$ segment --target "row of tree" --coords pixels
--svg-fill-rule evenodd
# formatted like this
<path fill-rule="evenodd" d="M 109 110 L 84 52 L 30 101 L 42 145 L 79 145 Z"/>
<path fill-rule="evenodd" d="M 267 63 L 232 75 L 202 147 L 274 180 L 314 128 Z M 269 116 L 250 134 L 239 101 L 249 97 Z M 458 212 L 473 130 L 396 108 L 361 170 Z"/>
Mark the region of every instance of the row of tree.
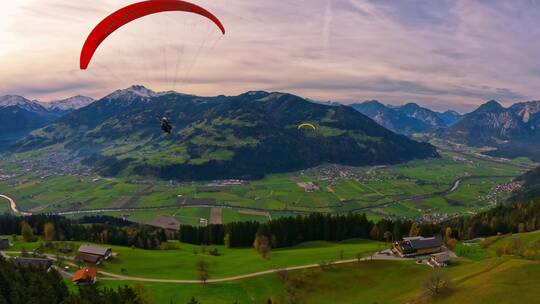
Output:
<path fill-rule="evenodd" d="M 24 241 L 33 241 L 35 234 L 44 236 L 47 241 L 62 241 L 67 240 L 92 242 L 124 246 L 132 246 L 145 249 L 158 249 L 163 242 L 172 239 L 179 239 L 178 233 L 148 226 L 137 224 L 130 222 L 120 222 L 116 219 L 105 217 L 94 217 L 91 219 L 86 218 L 81 220 L 71 220 L 64 217 L 40 215 L 26 217 L 0 216 L 0 234 L 5 235 L 22 234 Z M 89 224 L 90 220 L 93 220 L 98 223 Z"/>
<path fill-rule="evenodd" d="M 525 203 L 515 203 L 498 206 L 490 210 L 473 215 L 460 217 L 441 223 L 418 222 L 403 220 L 383 219 L 377 222 L 369 221 L 364 214 L 352 213 L 344 215 L 315 214 L 277 219 L 265 223 L 251 222 L 243 222 L 201 227 L 182 226 L 180 237 L 181 241 L 194 244 L 224 244 L 229 247 L 245 247 L 252 246 L 257 236 L 264 236 L 270 240 L 272 248 L 289 247 L 303 242 L 319 240 L 332 241 L 340 241 L 353 238 L 362 238 L 390 242 L 402 239 L 407 236 L 438 236 L 451 244 L 458 240 L 464 240 L 495 235 L 499 233 L 514 233 L 540 230 L 540 197 Z"/>
<path fill-rule="evenodd" d="M 479 237 L 491 236 L 500 233 L 519 233 L 540 230 L 540 198 L 537 197 L 526 202 L 518 202 L 504 205 L 500 205 L 490 210 L 473 215 L 454 219 L 445 224 L 449 225 L 454 231 L 454 237 L 461 239 L 473 239 Z"/>
<path fill-rule="evenodd" d="M 251 222 L 238 222 L 219 225 L 197 226 L 182 226 L 180 233 L 133 223 L 119 222 L 107 217 L 97 217 L 92 219 L 100 223 L 86 224 L 90 219 L 77 221 L 55 216 L 34 216 L 23 218 L 7 216 L 0 216 L 0 235 L 20 234 L 22 225 L 22 234 L 25 239 L 32 239 L 32 233 L 43 235 L 49 240 L 74 240 L 136 247 L 148 249 L 155 249 L 168 240 L 179 240 L 185 243 L 215 245 L 224 244 L 228 247 L 248 247 L 253 245 L 257 236 L 263 236 L 268 239 L 272 248 L 290 247 L 306 241 L 322 240 L 335 242 L 353 238 L 360 238 L 391 242 L 406 236 L 429 236 L 440 235 L 443 240 L 464 240 L 504 233 L 540 230 L 540 197 L 525 203 L 515 203 L 499 206 L 490 210 L 473 215 L 460 217 L 438 224 L 386 219 L 375 222 L 368 220 L 365 214 L 351 213 L 344 215 L 314 214 L 276 219 L 265 223 Z"/>
<path fill-rule="evenodd" d="M 237 222 L 220 225 L 213 225 L 196 227 L 192 226 L 183 226 L 180 235 L 180 241 L 195 244 L 224 244 L 228 247 L 249 247 L 254 243 L 256 236 L 264 236 L 270 240 L 273 248 L 287 247 L 294 246 L 303 242 L 320 240 L 331 241 L 340 241 L 353 238 L 359 238 L 379 240 L 383 240 L 388 231 L 397 238 L 408 234 L 412 223 L 399 221 L 382 220 L 375 224 L 367 219 L 366 214 L 352 213 L 344 215 L 316 214 L 301 216 L 281 218 L 264 223 L 254 222 Z M 387 240 L 392 241 L 394 237 Z"/>

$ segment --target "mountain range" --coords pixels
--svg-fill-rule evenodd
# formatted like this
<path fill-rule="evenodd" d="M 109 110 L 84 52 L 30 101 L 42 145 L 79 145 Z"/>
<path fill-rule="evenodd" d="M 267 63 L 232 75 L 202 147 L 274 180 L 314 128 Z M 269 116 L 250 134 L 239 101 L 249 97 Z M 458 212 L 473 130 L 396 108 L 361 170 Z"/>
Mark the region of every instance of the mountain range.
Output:
<path fill-rule="evenodd" d="M 422 107 L 415 103 L 409 103 L 402 106 L 395 106 L 385 105 L 376 100 L 366 101 L 367 102 L 353 104 L 351 105 L 354 109 L 371 118 L 383 126 L 397 133 L 409 135 L 416 133 L 424 132 L 440 128 L 445 128 L 451 126 L 461 119 L 461 115 L 454 111 L 449 111 L 442 113 L 433 111 L 429 109 Z"/>
<path fill-rule="evenodd" d="M 134 86 L 124 90 L 119 90 L 87 106 L 67 114 L 43 128 L 35 131 L 16 145 L 18 150 L 38 149 L 55 145 L 63 146 L 67 151 L 86 158 L 85 162 L 106 175 L 134 174 L 181 180 L 201 180 L 231 178 L 249 179 L 262 177 L 266 174 L 299 170 L 327 163 L 350 165 L 368 165 L 393 164 L 411 160 L 438 156 L 435 148 L 427 143 L 420 143 L 389 131 L 350 107 L 318 104 L 291 94 L 259 91 L 249 92 L 236 96 L 203 97 L 172 92 L 157 93 L 141 86 Z M 160 130 L 160 117 L 168 117 L 174 126 L 173 134 L 167 135 Z M 317 125 L 317 130 L 299 130 L 297 126 L 305 121 Z"/>
<path fill-rule="evenodd" d="M 446 129 L 440 129 L 435 132 L 435 136 L 441 138 L 463 143 L 472 146 L 488 146 L 498 148 L 488 153 L 491 155 L 505 157 L 511 157 L 526 156 L 538 161 L 540 160 L 540 101 L 533 101 L 518 103 L 506 108 L 496 101 L 492 100 L 484 104 L 474 111 L 468 114 L 464 115 L 460 121 Z"/>
<path fill-rule="evenodd" d="M 88 97 L 78 96 L 66 99 L 49 102 L 41 102 L 34 100 L 30 100 L 18 95 L 8 95 L 4 96 L 0 96 L 0 150 L 4 149 L 33 130 L 40 128 L 54 121 L 65 114 L 90 104 L 94 100 Z"/>
<path fill-rule="evenodd" d="M 104 165 L 102 170 L 117 173 L 129 167 L 155 175 L 176 177 L 168 171 L 174 166 L 180 168 L 196 166 L 220 170 L 219 176 L 246 175 L 247 169 L 232 173 L 232 165 L 241 153 L 260 152 L 258 148 L 272 150 L 266 145 L 273 141 L 277 144 L 286 144 L 301 150 L 307 148 L 289 144 L 296 135 L 290 134 L 293 124 L 311 120 L 321 126 L 319 135 L 302 137 L 308 146 L 316 144 L 309 140 L 319 136 L 319 144 L 332 146 L 339 140 L 346 142 L 354 139 L 353 147 L 360 146 L 372 152 L 368 155 L 350 148 L 365 158 L 361 161 L 354 157 L 342 156 L 344 164 L 361 164 L 392 163 L 436 154 L 423 147 L 416 153 L 403 148 L 404 157 L 383 150 L 399 142 L 391 132 L 383 134 L 366 116 L 389 130 L 406 135 L 420 133 L 472 146 L 496 148 L 486 154 L 503 157 L 527 156 L 540 162 L 540 101 L 521 102 L 506 108 L 496 101 L 489 101 L 470 113 L 463 115 L 453 111 L 437 112 L 413 103 L 397 106 L 385 105 L 377 101 L 368 101 L 351 105 L 359 114 L 353 114 L 343 108 L 350 108 L 334 102 L 318 102 L 283 93 L 251 92 L 235 96 L 202 97 L 171 92 L 156 93 L 142 86 L 134 86 L 124 90 L 118 90 L 97 101 L 89 97 L 79 96 L 45 103 L 14 95 L 0 96 L 0 149 L 7 147 L 36 129 L 35 133 L 18 143 L 17 149 L 28 149 L 61 143 L 71 150 L 99 160 L 98 164 L 115 164 L 108 167 Z M 283 164 L 279 171 L 302 168 L 318 163 L 338 161 L 340 157 L 327 155 L 346 148 L 342 147 L 334 150 L 329 148 L 324 153 L 300 161 L 298 167 Z M 175 123 L 175 143 L 155 131 L 162 116 L 170 116 Z M 358 120 L 356 130 L 349 129 L 348 125 L 335 125 L 338 119 Z M 280 140 L 261 130 L 263 125 L 284 137 Z M 285 130 L 272 123 L 273 119 L 290 124 Z M 272 170 L 263 169 L 253 175 L 258 177 Z M 319 107 L 326 109 L 329 119 L 322 116 L 323 110 L 314 110 Z M 376 145 L 374 138 L 383 138 L 384 144 Z M 286 112 L 281 112 L 263 105 L 272 105 Z M 302 110 L 291 99 L 305 106 Z M 126 164 L 120 169 L 114 169 L 120 163 Z M 371 139 L 364 143 L 364 135 Z M 252 160 L 251 167 L 258 162 Z M 224 126 L 222 131 L 216 126 Z"/>

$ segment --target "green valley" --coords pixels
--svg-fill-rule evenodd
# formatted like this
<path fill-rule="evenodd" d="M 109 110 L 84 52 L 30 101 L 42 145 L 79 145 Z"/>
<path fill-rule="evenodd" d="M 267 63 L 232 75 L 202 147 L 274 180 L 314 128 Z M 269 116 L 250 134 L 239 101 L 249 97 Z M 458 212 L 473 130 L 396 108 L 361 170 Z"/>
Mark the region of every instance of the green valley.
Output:
<path fill-rule="evenodd" d="M 74 217 L 97 214 L 128 218 L 134 221 L 148 223 L 160 215 L 174 216 L 181 224 L 196 225 L 204 224 L 211 220 L 212 208 L 222 209 L 216 220 L 223 222 L 254 220 L 261 221 L 292 215 L 314 212 L 341 213 L 352 211 L 365 212 L 372 218 L 392 217 L 419 218 L 437 221 L 456 215 L 479 211 L 489 207 L 504 199 L 519 186 L 513 179 L 535 164 L 522 159 L 503 160 L 480 155 L 472 149 L 444 149 L 442 143 L 435 142 L 440 148 L 441 158 L 415 161 L 393 166 L 353 167 L 326 165 L 293 173 L 270 175 L 261 180 L 245 181 L 224 181 L 183 183 L 163 181 L 134 176 L 130 177 L 106 178 L 94 174 L 74 175 L 69 174 L 48 176 L 47 169 L 31 170 L 44 157 L 31 153 L 18 154 L 3 159 L 1 163 L 11 175 L 0 182 L 0 193 L 8 194 L 16 201 L 19 209 L 33 213 L 56 213 Z M 1 205 L 5 213 L 9 211 L 8 205 Z"/>

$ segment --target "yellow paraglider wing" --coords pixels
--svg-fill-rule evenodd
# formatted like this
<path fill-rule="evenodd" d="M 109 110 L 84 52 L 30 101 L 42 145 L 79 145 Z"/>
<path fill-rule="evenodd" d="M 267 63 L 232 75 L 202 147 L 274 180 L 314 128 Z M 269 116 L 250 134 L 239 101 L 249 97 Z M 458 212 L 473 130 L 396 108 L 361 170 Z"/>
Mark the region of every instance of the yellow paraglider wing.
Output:
<path fill-rule="evenodd" d="M 298 126 L 299 131 L 301 129 L 310 128 L 314 130 L 318 129 L 315 126 L 315 125 L 308 123 L 303 123 Z"/>

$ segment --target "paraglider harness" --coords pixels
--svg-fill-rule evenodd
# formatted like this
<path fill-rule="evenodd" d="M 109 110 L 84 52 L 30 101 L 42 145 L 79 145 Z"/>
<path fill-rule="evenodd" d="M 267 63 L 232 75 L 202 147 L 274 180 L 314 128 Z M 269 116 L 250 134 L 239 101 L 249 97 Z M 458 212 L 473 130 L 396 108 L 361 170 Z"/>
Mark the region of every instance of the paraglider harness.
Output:
<path fill-rule="evenodd" d="M 164 117 L 162 120 L 162 122 L 161 129 L 166 133 L 171 134 L 173 128 L 170 122 L 167 118 Z"/>

